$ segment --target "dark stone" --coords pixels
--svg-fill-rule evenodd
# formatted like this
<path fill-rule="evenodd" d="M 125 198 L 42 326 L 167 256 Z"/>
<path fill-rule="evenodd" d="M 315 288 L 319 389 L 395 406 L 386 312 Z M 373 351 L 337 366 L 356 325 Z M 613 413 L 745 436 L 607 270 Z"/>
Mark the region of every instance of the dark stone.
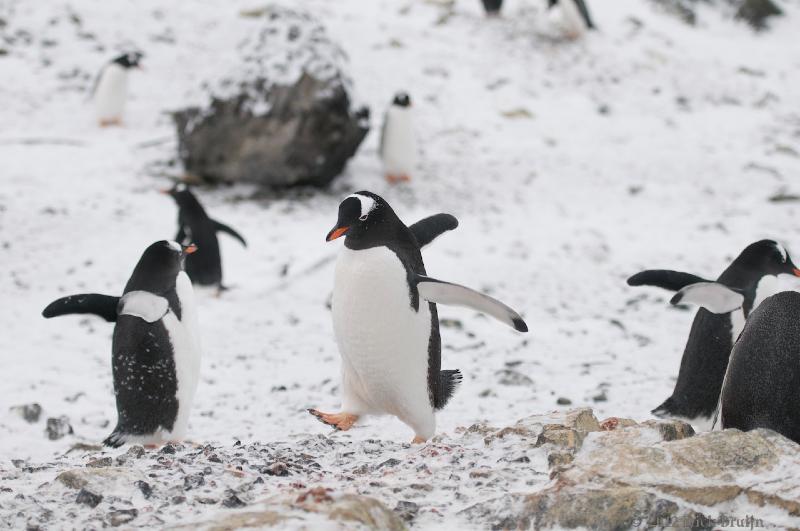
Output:
<path fill-rule="evenodd" d="M 48 418 L 45 431 L 47 436 L 50 440 L 58 440 L 67 435 L 70 435 L 74 433 L 72 426 L 70 425 L 68 417 L 64 416 L 57 418 Z"/>
<path fill-rule="evenodd" d="M 107 467 L 112 466 L 113 462 L 112 457 L 105 457 L 101 458 L 95 459 L 89 461 L 85 466 L 95 468 Z"/>
<path fill-rule="evenodd" d="M 415 503 L 408 501 L 399 501 L 393 511 L 398 514 L 397 515 L 405 521 L 410 523 L 414 520 L 419 512 L 419 506 Z"/>
<path fill-rule="evenodd" d="M 572 402 L 569 398 L 563 397 L 559 397 L 557 400 L 557 404 L 560 405 L 570 405 L 573 403 Z"/>
<path fill-rule="evenodd" d="M 174 445 L 168 443 L 161 448 L 160 453 L 165 454 L 174 454 L 176 453 L 176 449 Z"/>
<path fill-rule="evenodd" d="M 391 458 L 384 461 L 377 466 L 376 469 L 380 469 L 386 467 L 394 467 L 400 464 L 402 462 L 398 459 L 394 458 Z"/>
<path fill-rule="evenodd" d="M 138 515 L 138 509 L 128 509 L 126 510 L 117 510 L 110 512 L 107 516 L 107 520 L 109 524 L 113 527 L 117 527 L 121 525 L 126 524 L 130 522 L 135 519 Z"/>
<path fill-rule="evenodd" d="M 189 107 L 172 113 L 178 134 L 179 154 L 187 172 L 212 182 L 253 182 L 274 187 L 283 187 L 304 184 L 324 186 L 341 173 L 369 130 L 369 111 L 365 108 L 354 110 L 351 105 L 347 80 L 342 68 L 346 60 L 344 52 L 327 37 L 324 27 L 307 13 L 271 5 L 263 10 L 263 23 L 259 31 L 247 37 L 240 47 L 243 76 L 236 79 L 224 78 L 214 83 L 208 94 L 210 105 Z M 293 34 L 287 30 L 292 27 L 297 28 Z"/>
<path fill-rule="evenodd" d="M 194 475 L 189 475 L 184 478 L 184 489 L 189 490 L 205 485 L 205 480 L 203 474 L 192 474 Z"/>
<path fill-rule="evenodd" d="M 771 0 L 741 0 L 737 11 L 735 17 L 737 19 L 746 21 L 751 27 L 758 31 L 763 30 L 767 28 L 767 18 L 774 16 L 779 16 L 783 15 L 783 11 Z"/>
<path fill-rule="evenodd" d="M 141 492 L 145 499 L 149 499 L 152 494 L 152 488 L 150 484 L 146 482 L 141 480 L 137 480 L 134 484 Z"/>
<path fill-rule="evenodd" d="M 38 422 L 41 416 L 42 412 L 42 408 L 40 404 L 36 403 L 28 404 L 17 406 L 11 407 L 11 411 L 18 413 L 24 420 L 30 423 L 34 423 Z"/>
<path fill-rule="evenodd" d="M 93 508 L 97 506 L 102 501 L 103 497 L 102 495 L 94 493 L 84 488 L 82 488 L 79 492 L 76 498 L 76 503 L 80 504 L 84 504 L 89 506 Z"/>
<path fill-rule="evenodd" d="M 233 493 L 231 493 L 223 500 L 222 505 L 227 508 L 237 508 L 242 507 L 246 505 L 240 498 Z"/>
<path fill-rule="evenodd" d="M 270 465 L 262 468 L 261 472 L 273 476 L 281 476 L 281 477 L 289 475 L 289 468 L 285 463 L 280 461 L 276 461 Z"/>
<path fill-rule="evenodd" d="M 687 24 L 694 26 L 696 23 L 696 18 L 695 6 L 699 0 L 649 0 L 664 12 L 676 17 Z"/>

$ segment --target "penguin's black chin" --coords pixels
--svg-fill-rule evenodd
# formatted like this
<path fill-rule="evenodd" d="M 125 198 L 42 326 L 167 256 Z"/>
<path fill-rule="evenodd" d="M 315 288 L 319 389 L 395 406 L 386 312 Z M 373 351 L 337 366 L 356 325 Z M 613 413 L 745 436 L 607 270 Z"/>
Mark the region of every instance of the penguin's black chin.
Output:
<path fill-rule="evenodd" d="M 338 238 L 346 234 L 350 227 L 336 227 L 330 231 L 326 237 L 326 242 L 329 242 Z"/>

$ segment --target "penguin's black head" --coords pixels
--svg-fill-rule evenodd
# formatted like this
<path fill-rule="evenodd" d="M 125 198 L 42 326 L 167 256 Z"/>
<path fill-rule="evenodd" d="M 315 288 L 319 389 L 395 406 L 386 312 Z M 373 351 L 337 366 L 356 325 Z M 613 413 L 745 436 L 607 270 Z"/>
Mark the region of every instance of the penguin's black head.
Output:
<path fill-rule="evenodd" d="M 346 245 L 356 242 L 358 248 L 363 248 L 386 244 L 396 233 L 399 227 L 405 227 L 388 204 L 379 196 L 367 191 L 360 191 L 347 197 L 340 203 L 337 222 L 325 239 L 329 242 L 346 234 Z"/>
<path fill-rule="evenodd" d="M 161 193 L 169 195 L 173 198 L 180 208 L 188 208 L 200 203 L 192 192 L 187 184 L 183 183 L 176 183 L 172 188 L 159 190 Z"/>
<path fill-rule="evenodd" d="M 175 286 L 176 278 L 182 270 L 186 255 L 195 252 L 198 248 L 193 244 L 184 246 L 172 241 L 163 240 L 151 244 L 144 252 L 136 266 L 125 288 L 126 293 L 133 290 L 140 290 L 155 293 L 164 293 Z"/>
<path fill-rule="evenodd" d="M 140 68 L 140 62 L 143 56 L 143 54 L 139 52 L 129 52 L 119 56 L 115 58 L 112 62 L 121 66 L 126 69 L 136 68 Z"/>
<path fill-rule="evenodd" d="M 761 274 L 758 276 L 786 274 L 800 276 L 800 270 L 794 264 L 785 248 L 778 242 L 771 240 L 762 240 L 751 244 L 743 250 L 734 262 L 738 266 L 750 271 Z"/>
<path fill-rule="evenodd" d="M 406 108 L 411 106 L 411 102 L 410 98 L 408 94 L 404 92 L 398 92 L 394 97 L 393 101 L 393 105 Z"/>

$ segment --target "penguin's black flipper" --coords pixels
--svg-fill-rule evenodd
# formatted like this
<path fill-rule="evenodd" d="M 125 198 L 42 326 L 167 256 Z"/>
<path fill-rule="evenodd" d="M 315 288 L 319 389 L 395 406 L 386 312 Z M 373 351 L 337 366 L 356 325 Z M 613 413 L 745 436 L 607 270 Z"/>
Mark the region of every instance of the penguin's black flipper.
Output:
<path fill-rule="evenodd" d="M 117 310 L 120 299 L 120 297 L 97 294 L 90 293 L 67 296 L 56 300 L 51 303 L 43 310 L 42 314 L 45 318 L 49 318 L 71 314 L 94 314 L 99 316 L 109 322 L 117 322 Z"/>
<path fill-rule="evenodd" d="M 409 227 L 416 239 L 420 247 L 426 246 L 436 238 L 445 232 L 455 229 L 458 225 L 458 221 L 454 216 L 445 213 L 441 213 L 423 219 L 415 223 Z"/>
<path fill-rule="evenodd" d="M 216 220 L 212 220 L 214 224 L 217 231 L 224 232 L 235 238 L 240 241 L 243 246 L 247 247 L 246 242 L 243 237 L 239 234 L 232 228 Z"/>
<path fill-rule="evenodd" d="M 174 241 L 182 245 L 185 244 L 186 232 L 183 225 L 180 225 Z"/>
<path fill-rule="evenodd" d="M 416 275 L 416 286 L 421 297 L 429 302 L 441 304 L 468 307 L 491 316 L 520 332 L 527 332 L 528 328 L 521 316 L 514 310 L 503 303 L 491 297 L 461 285 L 442 281 L 421 275 Z"/>
<path fill-rule="evenodd" d="M 443 370 L 439 372 L 433 395 L 433 405 L 435 410 L 439 410 L 445 407 L 455 392 L 462 380 L 462 376 L 459 370 Z"/>
<path fill-rule="evenodd" d="M 627 281 L 628 285 L 633 286 L 638 286 L 645 285 L 658 287 L 672 291 L 678 291 L 689 285 L 710 281 L 689 273 L 667 270 L 645 270 L 630 277 Z"/>
<path fill-rule="evenodd" d="M 577 7 L 584 21 L 589 29 L 596 29 L 592 21 L 587 7 L 584 0 L 575 0 L 576 7 Z"/>

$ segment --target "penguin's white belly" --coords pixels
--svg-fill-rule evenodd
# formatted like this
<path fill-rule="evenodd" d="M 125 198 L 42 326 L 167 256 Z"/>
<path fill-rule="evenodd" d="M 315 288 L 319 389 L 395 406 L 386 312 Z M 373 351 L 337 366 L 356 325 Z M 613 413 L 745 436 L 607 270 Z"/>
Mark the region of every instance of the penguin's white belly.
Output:
<path fill-rule="evenodd" d="M 383 160 L 385 173 L 398 176 L 411 176 L 414 172 L 417 159 L 417 148 L 410 109 L 390 108 L 387 113 L 381 155 Z"/>
<path fill-rule="evenodd" d="M 106 66 L 103 70 L 94 95 L 95 110 L 97 119 L 101 121 L 106 120 L 116 120 L 121 119 L 124 111 L 125 103 L 127 96 L 127 71 L 122 67 L 114 63 Z"/>
<path fill-rule="evenodd" d="M 199 378 L 201 354 L 199 343 L 197 320 L 195 303 L 190 279 L 185 272 L 180 272 L 176 281 L 176 290 L 181 306 L 181 320 L 179 321 L 173 312 L 168 312 L 162 319 L 172 345 L 175 365 L 177 386 L 178 412 L 170 437 L 176 439 L 182 439 L 186 433 L 190 414 Z"/>
<path fill-rule="evenodd" d="M 427 386 L 428 346 L 431 330 L 431 315 L 427 302 L 421 299 L 418 313 L 411 306 L 406 271 L 397 256 L 385 246 L 356 251 L 344 248 L 337 259 L 333 297 L 333 320 L 335 333 L 342 360 L 343 392 L 343 410 L 354 414 L 385 413 L 396 415 L 419 432 L 433 430 L 433 425 L 420 427 L 419 423 L 432 423 L 433 413 Z"/>

